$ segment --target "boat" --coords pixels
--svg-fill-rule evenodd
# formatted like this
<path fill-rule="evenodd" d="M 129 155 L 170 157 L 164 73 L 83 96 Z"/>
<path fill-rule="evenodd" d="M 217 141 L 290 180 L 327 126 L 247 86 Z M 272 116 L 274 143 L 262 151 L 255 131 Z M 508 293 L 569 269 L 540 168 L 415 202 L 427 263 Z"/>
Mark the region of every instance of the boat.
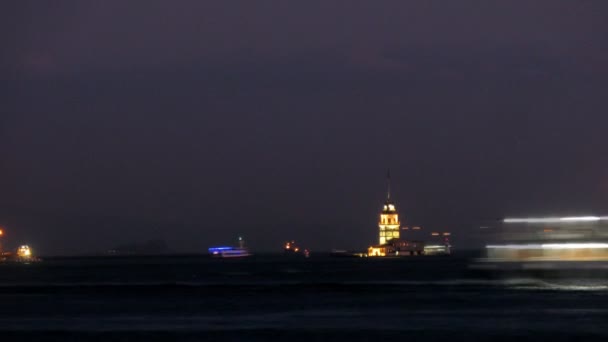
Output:
<path fill-rule="evenodd" d="M 0 262 L 18 263 L 27 264 L 41 261 L 41 259 L 33 255 L 31 248 L 27 245 L 21 245 L 16 251 L 15 253 L 9 252 L 4 252 L 0 254 Z"/>
<path fill-rule="evenodd" d="M 505 227 L 497 236 L 496 241 L 485 246 L 485 255 L 474 263 L 471 268 L 490 271 L 499 274 L 568 278 L 608 278 L 608 228 L 604 221 L 608 221 L 606 217 L 585 216 L 581 217 L 504 219 Z"/>
<path fill-rule="evenodd" d="M 294 240 L 290 240 L 292 241 L 287 241 L 284 246 L 284 255 L 289 256 L 302 256 L 307 258 L 310 256 L 310 252 L 308 249 L 299 247 Z"/>
<path fill-rule="evenodd" d="M 229 246 L 211 247 L 207 250 L 211 256 L 217 258 L 238 258 L 247 257 L 252 255 L 248 248 L 246 247 L 243 239 L 239 236 L 239 246 L 237 247 Z"/>

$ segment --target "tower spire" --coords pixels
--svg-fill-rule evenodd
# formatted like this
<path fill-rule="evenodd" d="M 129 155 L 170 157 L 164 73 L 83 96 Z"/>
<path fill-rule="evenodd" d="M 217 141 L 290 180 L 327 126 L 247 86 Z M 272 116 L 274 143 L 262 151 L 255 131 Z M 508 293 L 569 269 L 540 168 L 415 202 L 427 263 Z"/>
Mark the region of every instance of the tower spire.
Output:
<path fill-rule="evenodd" d="M 391 182 L 390 173 L 390 169 L 387 169 L 387 200 L 390 200 L 390 180 Z"/>

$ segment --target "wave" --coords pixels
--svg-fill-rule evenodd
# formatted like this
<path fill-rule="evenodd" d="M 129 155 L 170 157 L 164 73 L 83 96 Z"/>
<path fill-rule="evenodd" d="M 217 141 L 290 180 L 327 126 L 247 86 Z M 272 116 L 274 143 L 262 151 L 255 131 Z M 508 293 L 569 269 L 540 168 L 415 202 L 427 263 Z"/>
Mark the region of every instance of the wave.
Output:
<path fill-rule="evenodd" d="M 215 278 L 185 281 L 166 281 L 160 280 L 138 281 L 125 281 L 121 280 L 105 281 L 73 281 L 55 282 L 51 281 L 5 282 L 0 282 L 0 292 L 45 292 L 60 291 L 68 289 L 78 289 L 82 291 L 98 289 L 146 290 L 151 291 L 158 290 L 214 288 L 234 291 L 245 288 L 276 288 L 325 289 L 334 291 L 363 290 L 373 287 L 384 286 L 393 291 L 423 291 L 428 287 L 442 287 L 497 288 L 521 290 L 591 291 L 608 291 L 608 279 L 575 279 L 571 278 L 550 280 L 530 277 L 492 278 L 455 278 L 433 279 L 376 279 L 372 280 L 364 279 L 323 279 L 312 276 L 297 279 L 283 278 L 251 278 L 249 272 L 225 272 L 223 277 Z M 300 270 L 284 269 L 286 273 L 300 273 Z"/>
<path fill-rule="evenodd" d="M 608 280 L 588 279 L 570 280 L 563 279 L 555 281 L 539 280 L 532 286 L 529 284 L 523 284 L 515 286 L 517 289 L 528 290 L 544 290 L 567 291 L 608 291 Z"/>
<path fill-rule="evenodd" d="M 165 331 L 181 332 L 190 331 L 239 331 L 255 329 L 314 330 L 330 329 L 343 332 L 362 330 L 379 331 L 391 330 L 396 331 L 412 331 L 473 330 L 482 331 L 488 329 L 493 332 L 507 332 L 518 326 L 500 325 L 506 320 L 512 322 L 528 321 L 538 316 L 539 308 L 529 308 L 523 309 L 518 307 L 502 308 L 498 313 L 495 308 L 417 309 L 412 317 L 411 310 L 384 307 L 372 312 L 349 308 L 341 309 L 320 309 L 273 312 L 219 316 L 214 313 L 206 314 L 182 315 L 144 314 L 128 315 L 102 314 L 83 316 L 41 317 L 0 317 L 0 328 L 9 326 L 11 331 L 88 331 L 92 332 Z M 549 331 L 561 334 L 572 332 L 571 318 L 583 314 L 591 320 L 577 324 L 576 330 L 594 331 L 599 320 L 606 315 L 608 309 L 600 308 L 554 308 L 541 310 L 548 318 L 541 320 L 533 320 L 532 326 L 539 331 Z M 561 323 L 556 325 L 556 320 Z"/>
<path fill-rule="evenodd" d="M 72 282 L 40 282 L 0 283 L 0 289 L 33 288 L 56 288 L 127 287 L 131 288 L 174 287 L 194 288 L 201 287 L 244 287 L 305 286 L 318 287 L 329 286 L 333 287 L 337 286 L 352 287 L 379 286 L 401 287 L 405 288 L 410 287 L 434 286 L 443 287 L 447 286 L 500 287 L 549 289 L 568 290 L 608 290 L 608 280 L 586 280 L 551 282 L 534 278 L 514 278 L 510 279 L 453 279 L 431 280 L 372 280 L 320 281 L 310 280 L 306 281 L 296 280 L 271 280 L 249 281 L 238 280 L 206 281 L 178 281 L 174 282 L 160 281 L 133 282 L 127 281 Z"/>

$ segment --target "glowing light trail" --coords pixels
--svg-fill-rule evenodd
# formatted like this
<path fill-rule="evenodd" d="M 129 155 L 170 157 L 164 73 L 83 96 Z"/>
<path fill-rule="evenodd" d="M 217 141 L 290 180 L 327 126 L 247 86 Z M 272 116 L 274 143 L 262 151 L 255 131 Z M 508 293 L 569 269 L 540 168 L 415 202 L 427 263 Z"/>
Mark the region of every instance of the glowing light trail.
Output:
<path fill-rule="evenodd" d="M 515 244 L 501 245 L 487 245 L 486 248 L 489 249 L 595 249 L 608 248 L 608 243 L 551 243 L 549 244 L 523 244 L 519 245 Z"/>
<path fill-rule="evenodd" d="M 549 223 L 572 222 L 590 222 L 597 221 L 608 220 L 608 216 L 580 216 L 576 217 L 555 217 L 533 218 L 506 218 L 502 221 L 505 223 Z"/>

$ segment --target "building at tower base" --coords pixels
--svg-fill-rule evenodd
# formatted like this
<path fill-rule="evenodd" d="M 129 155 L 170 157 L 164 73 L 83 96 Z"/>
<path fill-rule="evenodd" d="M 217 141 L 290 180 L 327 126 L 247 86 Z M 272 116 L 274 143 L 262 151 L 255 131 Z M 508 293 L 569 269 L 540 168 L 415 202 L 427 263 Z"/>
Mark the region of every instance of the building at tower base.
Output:
<path fill-rule="evenodd" d="M 392 239 L 387 242 L 388 243 L 371 246 L 368 249 L 368 257 L 404 256 L 413 255 L 420 255 L 424 254 L 425 248 L 425 243 L 422 241 L 408 241 L 397 238 L 398 239 Z"/>

